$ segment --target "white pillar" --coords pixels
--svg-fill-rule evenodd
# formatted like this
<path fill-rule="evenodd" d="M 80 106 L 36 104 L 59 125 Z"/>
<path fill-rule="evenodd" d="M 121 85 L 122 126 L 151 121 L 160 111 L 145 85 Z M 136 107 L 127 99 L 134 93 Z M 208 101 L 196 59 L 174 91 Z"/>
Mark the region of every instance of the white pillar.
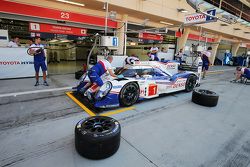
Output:
<path fill-rule="evenodd" d="M 236 44 L 235 42 L 232 46 L 232 56 L 235 56 L 233 57 L 237 56 L 237 53 L 240 46 L 240 44 L 238 41 Z"/>
<path fill-rule="evenodd" d="M 182 34 L 182 36 L 178 38 L 177 45 L 178 52 L 181 48 L 182 49 L 184 50 L 185 45 L 188 39 L 188 36 L 190 32 L 190 28 L 185 28 L 184 30 L 184 34 Z"/>
<path fill-rule="evenodd" d="M 220 41 L 221 42 L 222 37 L 220 34 L 217 39 L 216 39 L 214 44 L 211 45 L 212 49 L 212 54 L 210 58 L 210 62 L 211 62 L 213 66 L 215 59 L 219 45 Z"/>
<path fill-rule="evenodd" d="M 119 22 L 118 24 L 118 28 L 119 28 L 117 32 L 118 40 L 119 38 L 118 47 L 118 54 L 124 54 L 124 48 L 126 45 L 126 34 L 125 32 L 126 28 L 126 24 L 128 17 L 128 15 L 123 15 L 122 18 L 122 22 Z"/>

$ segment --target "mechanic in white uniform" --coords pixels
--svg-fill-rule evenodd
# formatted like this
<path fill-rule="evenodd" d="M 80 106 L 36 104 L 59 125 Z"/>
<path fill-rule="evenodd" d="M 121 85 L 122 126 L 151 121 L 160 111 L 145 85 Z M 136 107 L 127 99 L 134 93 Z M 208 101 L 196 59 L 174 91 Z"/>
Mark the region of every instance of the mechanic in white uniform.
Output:
<path fill-rule="evenodd" d="M 151 47 L 150 52 L 151 53 L 150 57 L 150 61 L 159 61 L 159 59 L 157 55 L 158 51 L 159 51 L 158 46 L 157 48 L 155 43 L 153 43 L 153 47 Z"/>
<path fill-rule="evenodd" d="M 12 48 L 16 47 L 14 48 L 19 47 L 19 38 L 18 37 L 14 37 L 13 40 L 8 43 L 7 47 L 14 47 Z"/>
<path fill-rule="evenodd" d="M 179 61 L 181 65 L 182 62 L 182 58 L 184 53 L 183 54 L 183 49 L 178 50 L 180 51 L 175 55 L 175 60 Z"/>

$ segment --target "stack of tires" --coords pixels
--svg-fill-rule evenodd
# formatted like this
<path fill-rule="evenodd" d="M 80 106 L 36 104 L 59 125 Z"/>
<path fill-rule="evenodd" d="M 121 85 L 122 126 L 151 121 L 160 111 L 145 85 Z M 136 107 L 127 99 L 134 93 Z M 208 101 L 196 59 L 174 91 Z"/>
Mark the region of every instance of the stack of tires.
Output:
<path fill-rule="evenodd" d="M 95 117 L 90 117 L 86 119 L 81 120 L 76 124 L 75 129 L 75 147 L 78 153 L 82 156 L 91 159 L 103 159 L 111 156 L 116 153 L 120 145 L 120 141 L 121 129 L 119 122 L 113 118 L 101 116 L 93 116 Z"/>

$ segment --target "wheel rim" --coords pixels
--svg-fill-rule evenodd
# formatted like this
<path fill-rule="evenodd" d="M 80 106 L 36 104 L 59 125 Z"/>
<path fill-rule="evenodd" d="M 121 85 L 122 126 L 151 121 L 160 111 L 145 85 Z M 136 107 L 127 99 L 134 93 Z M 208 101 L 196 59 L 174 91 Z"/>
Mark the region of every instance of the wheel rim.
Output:
<path fill-rule="evenodd" d="M 124 102 L 126 103 L 130 103 L 130 104 L 134 103 L 137 99 L 138 93 L 137 94 L 138 88 L 134 85 L 129 85 L 124 89 L 123 93 L 123 97 L 122 97 Z"/>
<path fill-rule="evenodd" d="M 90 133 L 103 133 L 105 131 L 111 131 L 114 125 L 113 124 L 111 121 L 111 120 L 103 118 L 94 118 L 89 120 L 88 120 L 83 123 L 82 126 L 82 130 L 88 131 Z"/>
<path fill-rule="evenodd" d="M 194 88 L 196 81 L 194 78 L 190 78 L 189 82 L 187 84 L 187 88 L 188 90 L 192 90 Z"/>

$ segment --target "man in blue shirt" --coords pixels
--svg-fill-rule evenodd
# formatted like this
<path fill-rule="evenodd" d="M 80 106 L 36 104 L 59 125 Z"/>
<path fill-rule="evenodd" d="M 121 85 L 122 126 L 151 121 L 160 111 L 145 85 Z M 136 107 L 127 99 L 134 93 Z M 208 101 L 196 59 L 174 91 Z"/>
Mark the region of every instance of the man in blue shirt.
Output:
<path fill-rule="evenodd" d="M 30 46 L 31 48 L 31 53 L 33 53 L 34 57 L 34 64 L 35 74 L 36 82 L 34 86 L 38 86 L 39 84 L 39 72 L 40 66 L 43 72 L 43 78 L 44 82 L 43 85 L 48 86 L 49 86 L 49 85 L 46 80 L 46 75 L 47 67 L 45 61 L 46 59 L 44 51 L 44 47 L 41 43 L 41 38 L 39 37 L 35 37 L 35 43 Z"/>

